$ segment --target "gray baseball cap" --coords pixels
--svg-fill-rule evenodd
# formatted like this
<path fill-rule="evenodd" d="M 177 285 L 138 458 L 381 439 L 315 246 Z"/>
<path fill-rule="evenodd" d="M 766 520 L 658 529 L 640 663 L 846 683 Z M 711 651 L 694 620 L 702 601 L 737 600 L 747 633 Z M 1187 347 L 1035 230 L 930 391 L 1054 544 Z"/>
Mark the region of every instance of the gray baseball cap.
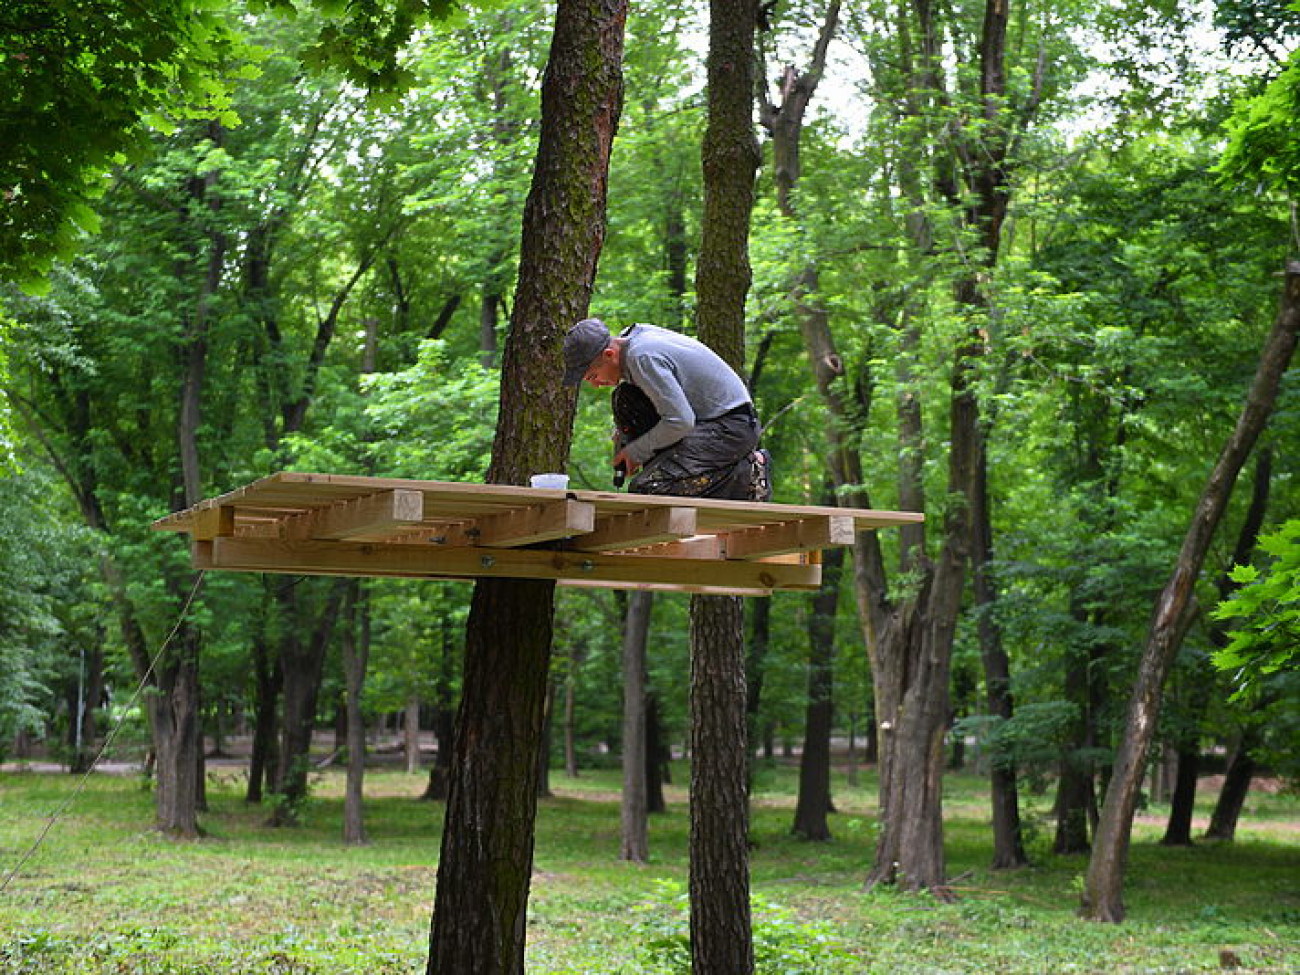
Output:
<path fill-rule="evenodd" d="M 588 318 L 579 322 L 566 334 L 564 342 L 564 357 L 565 371 L 562 385 L 569 386 L 579 385 L 593 360 L 607 348 L 611 340 L 611 335 L 606 325 L 598 318 Z"/>

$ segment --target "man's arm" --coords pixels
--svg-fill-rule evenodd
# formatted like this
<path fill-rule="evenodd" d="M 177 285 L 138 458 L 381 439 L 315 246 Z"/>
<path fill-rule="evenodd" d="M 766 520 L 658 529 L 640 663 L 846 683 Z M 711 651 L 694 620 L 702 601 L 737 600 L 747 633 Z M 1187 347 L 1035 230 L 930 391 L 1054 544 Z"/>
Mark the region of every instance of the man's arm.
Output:
<path fill-rule="evenodd" d="M 629 376 L 653 403 L 660 416 L 660 422 L 643 436 L 627 444 L 620 453 L 629 462 L 629 470 L 636 470 L 658 451 L 677 442 L 693 430 L 696 424 L 696 416 L 669 360 L 659 355 L 640 357 L 628 369 Z"/>

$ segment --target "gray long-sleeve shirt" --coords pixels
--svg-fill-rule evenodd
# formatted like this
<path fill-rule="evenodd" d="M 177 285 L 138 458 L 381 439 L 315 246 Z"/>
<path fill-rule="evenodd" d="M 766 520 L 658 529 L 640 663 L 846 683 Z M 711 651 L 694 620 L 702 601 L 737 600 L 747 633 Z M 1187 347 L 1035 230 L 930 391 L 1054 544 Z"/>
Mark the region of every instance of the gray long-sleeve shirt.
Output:
<path fill-rule="evenodd" d="M 623 376 L 643 390 L 660 413 L 660 422 L 647 433 L 628 444 L 625 450 L 631 460 L 642 465 L 658 451 L 679 441 L 693 429 L 698 421 L 712 419 L 752 401 L 745 384 L 730 366 L 708 347 L 697 340 L 653 325 L 637 324 L 622 334 L 627 341 L 622 354 Z"/>

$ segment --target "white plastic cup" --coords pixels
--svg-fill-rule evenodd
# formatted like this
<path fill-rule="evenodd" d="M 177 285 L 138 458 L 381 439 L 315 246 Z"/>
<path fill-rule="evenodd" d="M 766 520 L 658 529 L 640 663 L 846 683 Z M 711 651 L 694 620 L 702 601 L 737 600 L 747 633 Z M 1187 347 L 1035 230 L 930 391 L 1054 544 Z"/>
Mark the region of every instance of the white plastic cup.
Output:
<path fill-rule="evenodd" d="M 530 479 L 531 487 L 540 489 L 563 490 L 567 488 L 569 479 L 568 475 L 560 473 L 544 473 L 532 475 Z"/>

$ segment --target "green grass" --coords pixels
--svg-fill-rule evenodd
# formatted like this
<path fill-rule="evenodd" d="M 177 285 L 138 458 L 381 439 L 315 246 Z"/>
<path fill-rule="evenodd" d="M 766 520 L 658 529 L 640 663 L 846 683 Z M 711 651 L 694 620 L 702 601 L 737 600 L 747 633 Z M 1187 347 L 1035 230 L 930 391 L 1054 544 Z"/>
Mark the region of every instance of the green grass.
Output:
<path fill-rule="evenodd" d="M 948 862 L 959 897 L 955 904 L 861 887 L 874 845 L 874 781 L 864 775 L 855 789 L 838 779 L 832 842 L 812 845 L 789 836 L 795 772 L 777 767 L 761 774 L 753 803 L 751 871 L 759 971 L 777 973 L 1170 973 L 1219 971 L 1221 951 L 1232 951 L 1251 972 L 1300 972 L 1300 798 L 1252 794 L 1236 843 L 1169 849 L 1158 846 L 1165 808 L 1140 818 L 1130 858 L 1124 925 L 1098 925 L 1075 917 L 1085 859 L 1051 857 L 1047 797 L 1026 801 L 1035 866 L 1011 873 L 989 871 L 990 839 L 985 783 L 974 776 L 950 776 L 946 804 Z M 444 808 L 417 800 L 424 778 L 376 769 L 367 779 L 369 847 L 347 848 L 341 844 L 341 773 L 321 776 L 297 828 L 268 829 L 265 810 L 244 805 L 239 782 L 228 773 L 210 780 L 205 840 L 173 843 L 151 831 L 152 800 L 137 778 L 96 775 L 0 898 L 0 973 L 262 973 L 266 975 L 423 972 Z M 558 796 L 541 803 L 529 926 L 529 973 L 662 973 L 687 971 L 687 812 L 683 788 L 669 789 L 669 812 L 651 818 L 651 862 L 635 866 L 619 860 L 618 773 L 608 771 L 551 780 Z M 0 773 L 0 875 L 8 875 L 77 781 L 68 776 Z"/>

